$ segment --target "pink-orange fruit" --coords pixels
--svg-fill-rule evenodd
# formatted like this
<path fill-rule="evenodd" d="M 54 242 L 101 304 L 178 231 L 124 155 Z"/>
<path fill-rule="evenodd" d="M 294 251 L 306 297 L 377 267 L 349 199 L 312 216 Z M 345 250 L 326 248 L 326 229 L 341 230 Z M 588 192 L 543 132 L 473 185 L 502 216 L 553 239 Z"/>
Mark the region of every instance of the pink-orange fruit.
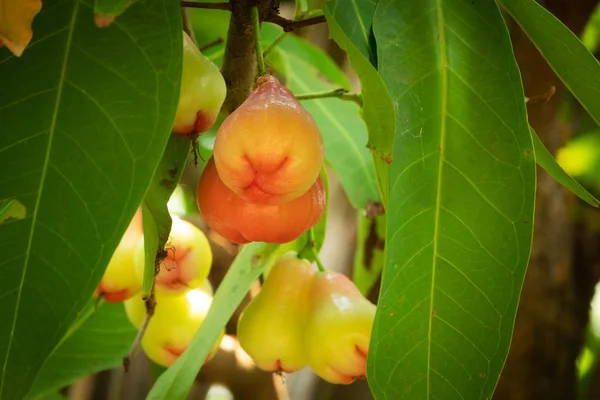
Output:
<path fill-rule="evenodd" d="M 134 256 L 136 247 L 139 241 L 143 236 L 141 211 L 138 209 L 120 242 L 115 250 L 100 282 L 94 293 L 94 297 L 103 297 L 106 301 L 113 302 L 121 302 L 131 297 L 141 289 L 141 285 L 136 276 L 134 266 Z"/>
<path fill-rule="evenodd" d="M 376 311 L 376 307 L 363 296 L 352 282 L 345 276 L 339 273 L 329 272 L 317 272 L 312 279 L 309 295 L 310 302 L 304 334 L 304 347 L 309 366 L 319 376 L 330 383 L 347 384 L 366 376 L 366 365 L 372 327 Z"/>
<path fill-rule="evenodd" d="M 155 291 L 162 292 L 179 293 L 191 288 L 199 287 L 209 274 L 212 263 L 212 251 L 208 240 L 202 231 L 192 224 L 172 214 L 172 228 L 166 245 L 167 255 L 160 265 L 159 273 L 155 277 Z M 144 240 L 143 237 L 139 242 L 136 250 L 134 262 L 135 269 L 139 282 L 143 282 L 145 263 Z"/>
<path fill-rule="evenodd" d="M 293 251 L 281 257 L 273 267 L 259 293 L 246 307 L 240 316 L 237 327 L 237 334 L 241 346 L 252 358 L 258 367 L 266 371 L 279 372 L 293 372 L 302 368 L 307 364 L 303 344 L 304 327 L 309 300 L 308 295 L 309 285 L 315 270 L 311 263 L 306 260 L 299 259 Z"/>
<path fill-rule="evenodd" d="M 210 129 L 215 121 L 226 96 L 226 85 L 218 67 L 210 60 L 200 52 L 187 33 L 183 32 L 183 59 L 180 98 L 172 132 L 180 136 L 186 136 L 196 133 L 201 133 Z"/>
<path fill-rule="evenodd" d="M 275 77 L 268 75 L 258 78 L 257 87 L 240 107 L 227 117 L 219 128 L 214 146 L 214 158 L 219 175 L 226 186 L 246 201 L 269 204 L 281 204 L 298 198 L 308 191 L 317 179 L 324 159 L 322 138 L 316 123 L 291 92 L 279 83 Z"/>
<path fill-rule="evenodd" d="M 276 243 L 287 243 L 295 239 L 310 228 L 317 224 L 325 209 L 326 198 L 324 185 L 320 176 L 310 189 L 302 196 L 289 202 L 278 205 L 271 205 L 252 203 L 245 201 L 224 185 L 219 176 L 212 158 L 211 158 L 204 170 L 197 189 L 197 203 L 206 223 L 215 231 L 228 240 L 235 243 L 247 243 L 253 241 Z"/>

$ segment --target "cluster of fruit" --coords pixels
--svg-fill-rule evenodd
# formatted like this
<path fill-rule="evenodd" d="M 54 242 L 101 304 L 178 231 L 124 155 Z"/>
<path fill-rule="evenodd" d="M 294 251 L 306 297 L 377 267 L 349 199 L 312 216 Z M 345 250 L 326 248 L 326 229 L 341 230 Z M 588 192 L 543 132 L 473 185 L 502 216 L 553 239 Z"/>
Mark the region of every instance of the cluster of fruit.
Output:
<path fill-rule="evenodd" d="M 290 91 L 270 75 L 260 76 L 255 89 L 243 104 L 226 118 L 218 130 L 213 153 L 204 170 L 197 189 L 197 203 L 206 223 L 221 236 L 235 243 L 253 242 L 289 243 L 317 224 L 324 211 L 326 200 L 324 184 L 320 175 L 324 159 L 322 138 L 315 122 Z M 318 375 L 329 382 L 346 384 L 365 376 L 367 356 L 375 308 L 346 276 L 338 273 L 319 271 L 308 261 L 291 252 L 282 256 L 272 268 L 260 292 L 244 310 L 238 322 L 238 338 L 241 346 L 262 370 L 277 372 L 293 372 L 308 365 Z M 172 229 L 167 244 L 168 255 L 161 263 L 154 284 L 156 307 L 140 343 L 149 358 L 163 366 L 170 366 L 185 350 L 203 321 L 212 302 L 213 289 L 206 279 L 212 264 L 212 254 L 207 238 L 197 227 L 173 215 Z M 182 87 L 173 133 L 187 138 L 211 128 L 224 101 L 226 92 L 225 83 L 217 67 L 201 53 L 189 37 L 184 32 L 184 47 Z M 141 217 L 139 210 L 117 248 L 95 293 L 112 302 L 124 302 L 126 312 L 133 325 L 139 329 L 146 318 L 146 307 L 140 293 L 144 271 L 144 242 Z M 216 353 L 219 338 L 205 362 Z"/>
<path fill-rule="evenodd" d="M 141 342 L 141 346 L 149 358 L 158 364 L 169 367 L 187 347 L 204 319 L 212 302 L 213 289 L 207 279 L 212 263 L 212 253 L 208 240 L 201 230 L 176 216 L 172 216 L 173 222 L 168 242 L 168 255 L 161 263 L 159 271 L 155 278 L 155 293 L 156 305 Z M 141 295 L 141 291 L 145 261 L 141 214 L 138 210 L 112 257 L 101 281 L 94 295 L 110 302 L 123 302 L 127 316 L 132 324 L 139 329 L 146 318 L 146 306 Z M 220 340 L 218 340 L 207 358 L 207 362 L 215 354 Z"/>
<path fill-rule="evenodd" d="M 319 376 L 330 383 L 347 384 L 366 376 L 366 363 L 373 321 L 376 307 L 364 297 L 350 280 L 341 273 L 316 271 L 311 263 L 290 252 L 279 259 L 270 272 L 260 292 L 243 311 L 238 322 L 237 334 L 242 347 L 262 370 L 276 372 L 294 372 L 308 365 Z"/>

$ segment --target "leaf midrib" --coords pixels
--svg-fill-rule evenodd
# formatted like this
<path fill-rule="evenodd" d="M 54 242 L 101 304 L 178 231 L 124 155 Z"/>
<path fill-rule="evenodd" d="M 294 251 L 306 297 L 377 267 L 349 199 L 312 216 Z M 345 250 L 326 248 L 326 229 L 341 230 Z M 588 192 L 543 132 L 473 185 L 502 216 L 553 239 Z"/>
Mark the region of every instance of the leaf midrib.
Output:
<path fill-rule="evenodd" d="M 432 262 L 432 272 L 430 294 L 429 321 L 428 334 L 427 339 L 428 343 L 427 356 L 427 370 L 426 374 L 427 384 L 427 394 L 426 398 L 430 399 L 431 353 L 432 331 L 434 299 L 434 292 L 436 275 L 439 234 L 439 218 L 441 207 L 442 174 L 443 170 L 446 133 L 446 120 L 448 91 L 447 60 L 444 24 L 444 18 L 442 10 L 442 0 L 436 0 L 437 31 L 440 48 L 441 97 L 440 128 L 440 142 L 438 162 L 438 175 L 435 210 L 433 239 Z"/>
<path fill-rule="evenodd" d="M 67 39 L 63 61 L 61 68 L 57 91 L 56 100 L 48 136 L 48 144 L 46 152 L 35 205 L 32 214 L 31 228 L 24 262 L 23 270 L 19 286 L 14 315 L 5 358 L 2 370 L 2 376 L 0 380 L 0 397 L 2 397 L 7 367 L 16 325 L 18 319 L 21 296 L 29 263 L 32 245 L 40 203 L 44 187 L 52 146 L 54 136 L 56 129 L 56 125 L 62 92 L 64 86 L 67 64 L 69 58 L 75 23 L 79 7 L 79 0 L 76 0 L 73 7 L 73 11 L 69 25 L 69 33 Z"/>

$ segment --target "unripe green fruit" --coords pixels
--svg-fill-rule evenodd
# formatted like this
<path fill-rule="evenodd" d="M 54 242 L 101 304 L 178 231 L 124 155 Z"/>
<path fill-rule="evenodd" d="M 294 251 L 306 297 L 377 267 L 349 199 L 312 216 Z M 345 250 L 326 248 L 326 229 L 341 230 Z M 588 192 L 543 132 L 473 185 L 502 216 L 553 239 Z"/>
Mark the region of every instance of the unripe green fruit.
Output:
<path fill-rule="evenodd" d="M 180 294 L 156 293 L 156 307 L 147 327 L 141 343 L 145 353 L 151 360 L 160 365 L 168 367 L 185 351 L 205 318 L 212 301 L 212 295 L 200 289 L 194 289 Z M 145 319 L 146 309 L 140 294 L 124 302 L 127 316 L 135 327 L 139 328 Z M 224 334 L 224 330 L 207 357 L 205 363 L 211 359 L 218 349 L 220 341 Z"/>
<path fill-rule="evenodd" d="M 156 292 L 180 293 L 188 289 L 199 287 L 209 274 L 212 262 L 212 252 L 208 240 L 202 231 L 192 224 L 172 215 L 172 228 L 166 245 L 167 257 L 161 262 L 159 272 L 155 279 L 155 288 Z M 143 281 L 145 263 L 144 240 L 142 239 L 138 244 L 135 255 L 135 272 L 140 283 Z"/>
<path fill-rule="evenodd" d="M 307 363 L 303 346 L 303 334 L 308 302 L 307 296 L 310 282 L 315 270 L 308 261 L 299 259 L 294 253 L 288 253 L 280 258 L 271 270 L 259 293 L 244 310 L 239 319 L 237 329 L 238 339 L 242 347 L 252 358 L 258 367 L 266 371 L 283 372 L 293 372 L 304 367 Z"/>
<path fill-rule="evenodd" d="M 187 33 L 183 32 L 184 37 L 183 44 L 182 77 L 179 102 L 172 132 L 180 136 L 186 136 L 196 133 L 201 133 L 210 129 L 214 123 L 226 96 L 226 85 L 218 67 L 200 52 Z"/>
<path fill-rule="evenodd" d="M 304 347 L 309 365 L 314 372 L 326 381 L 336 384 L 347 384 L 366 376 L 366 364 L 372 327 L 377 307 L 367 300 L 347 277 L 339 273 L 327 272 L 317 272 L 314 276 L 310 285 L 308 316 L 304 332 Z"/>

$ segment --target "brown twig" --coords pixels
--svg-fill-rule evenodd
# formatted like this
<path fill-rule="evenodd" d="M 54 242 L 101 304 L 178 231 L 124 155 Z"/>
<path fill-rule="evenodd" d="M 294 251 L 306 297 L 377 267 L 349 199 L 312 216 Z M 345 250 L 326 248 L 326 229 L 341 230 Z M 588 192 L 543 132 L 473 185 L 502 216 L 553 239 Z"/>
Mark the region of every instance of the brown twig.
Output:
<path fill-rule="evenodd" d="M 309 26 L 326 22 L 325 16 L 318 16 L 296 21 L 290 20 L 286 18 L 282 17 L 277 14 L 272 14 L 263 21 L 276 24 L 280 26 L 284 29 L 284 32 L 288 32 Z"/>
<path fill-rule="evenodd" d="M 224 39 L 223 37 L 219 37 L 216 39 L 206 44 L 199 48 L 200 51 L 203 52 L 209 49 L 222 43 L 224 43 Z"/>
<path fill-rule="evenodd" d="M 231 6 L 230 3 L 207 3 L 191 1 L 181 1 L 180 3 L 182 7 L 191 8 L 213 9 L 214 10 L 231 10 Z"/>
<path fill-rule="evenodd" d="M 556 88 L 553 84 L 547 91 L 541 94 L 535 95 L 529 98 L 527 98 L 527 103 L 532 104 L 538 103 L 541 102 L 548 102 L 556 92 Z"/>
<path fill-rule="evenodd" d="M 181 9 L 183 28 L 184 30 L 192 40 L 195 44 L 196 43 L 195 34 L 188 15 L 187 8 L 181 8 Z"/>
<path fill-rule="evenodd" d="M 131 347 L 126 357 L 124 357 L 122 362 L 125 372 L 128 372 L 129 367 L 132 359 L 139 346 L 147 328 L 151 318 L 155 312 L 156 303 L 154 291 L 154 287 L 153 287 L 150 295 L 145 301 L 146 311 L 146 315 L 143 322 Z"/>

